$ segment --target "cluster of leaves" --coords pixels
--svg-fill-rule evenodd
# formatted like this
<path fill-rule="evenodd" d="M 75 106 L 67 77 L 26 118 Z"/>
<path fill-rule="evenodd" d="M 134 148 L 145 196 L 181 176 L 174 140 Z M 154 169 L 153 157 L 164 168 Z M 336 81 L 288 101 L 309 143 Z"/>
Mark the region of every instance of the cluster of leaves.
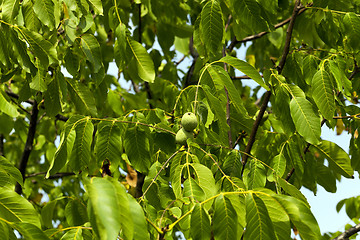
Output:
<path fill-rule="evenodd" d="M 357 105 L 360 88 L 358 73 L 360 27 L 360 2 L 343 0 L 278 0 L 179 0 L 175 1 L 125 0 L 77 0 L 0 0 L 0 166 L 0 235 L 8 239 L 16 239 L 15 230 L 25 239 L 174 239 L 180 236 L 190 239 L 289 239 L 292 231 L 303 239 L 321 239 L 320 230 L 307 201 L 299 190 L 303 186 L 316 193 L 318 184 L 330 192 L 336 192 L 336 181 L 343 177 L 352 178 L 355 171 L 360 171 L 360 141 L 358 135 L 360 109 Z M 185 147 L 175 145 L 175 133 L 181 128 L 180 119 L 183 113 L 193 111 L 200 121 L 194 139 L 189 139 Z M 350 155 L 332 141 L 321 140 L 321 128 L 324 124 L 340 134 L 345 131 L 351 134 Z M 237 58 L 235 48 L 251 40 L 244 61 Z M 339 209 L 346 203 L 347 208 L 354 209 L 360 201 L 356 198 L 339 203 Z M 257 84 L 252 90 L 239 79 L 252 79 Z M 357 223 L 360 214 L 350 211 L 349 216 Z M 108 72 L 117 68 L 117 78 Z M 341 233 L 334 233 L 323 236 L 328 239 Z M 130 91 L 123 86 L 124 81 L 130 85 Z M 269 117 L 263 118 L 266 109 Z M 266 90 L 261 98 L 256 96 Z"/>

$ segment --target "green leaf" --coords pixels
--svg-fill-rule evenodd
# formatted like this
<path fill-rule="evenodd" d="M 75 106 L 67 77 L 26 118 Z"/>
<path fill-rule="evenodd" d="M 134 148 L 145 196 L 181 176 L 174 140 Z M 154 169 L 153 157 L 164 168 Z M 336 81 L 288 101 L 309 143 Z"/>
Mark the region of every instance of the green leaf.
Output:
<path fill-rule="evenodd" d="M 38 69 L 35 75 L 32 79 L 32 80 L 29 85 L 31 89 L 35 89 L 34 90 L 43 92 L 46 91 L 47 88 L 46 83 L 46 70 L 48 69 L 44 69 L 41 65 L 39 61 L 36 61 L 37 69 Z"/>
<path fill-rule="evenodd" d="M 211 235 L 210 217 L 206 210 L 203 208 L 201 204 L 197 203 L 194 208 L 191 215 L 191 220 L 190 229 L 191 235 L 194 240 L 206 240 L 210 239 Z"/>
<path fill-rule="evenodd" d="M 195 171 L 197 181 L 198 181 L 200 187 L 204 190 L 206 199 L 207 198 L 209 198 L 217 194 L 218 188 L 218 187 L 215 182 L 215 180 L 212 173 L 210 169 L 203 165 L 199 163 L 193 163 L 192 166 Z"/>
<path fill-rule="evenodd" d="M 29 224 L 32 224 L 38 227 L 41 227 L 40 219 L 36 211 L 30 202 L 29 202 L 24 198 L 19 195 L 11 189 L 3 188 L 0 187 L 0 218 L 2 218 L 9 222 L 15 222 L 13 223 L 21 222 L 25 222 Z"/>
<path fill-rule="evenodd" d="M 19 28 L 16 28 L 21 34 L 29 45 L 35 56 L 38 57 L 43 68 L 47 68 L 49 65 L 49 59 L 57 64 L 57 52 L 55 46 L 50 43 L 49 41 L 44 39 L 43 36 L 36 32 L 30 31 L 26 28 L 22 27 L 17 27 Z"/>
<path fill-rule="evenodd" d="M 274 181 L 274 178 L 276 178 L 276 176 L 282 177 L 285 172 L 286 168 L 286 159 L 283 153 L 284 152 L 281 152 L 273 158 L 270 163 L 270 167 L 273 169 L 268 171 L 268 175 L 267 177 L 269 181 Z"/>
<path fill-rule="evenodd" d="M 206 72 L 208 73 L 210 78 L 214 84 L 218 91 L 225 91 L 225 86 L 228 93 L 228 94 L 232 104 L 233 104 L 240 114 L 247 115 L 247 112 L 244 106 L 243 107 L 243 102 L 238 91 L 235 87 L 229 76 L 222 67 L 214 65 L 209 65 L 211 66 L 205 67 Z"/>
<path fill-rule="evenodd" d="M 129 51 L 130 51 L 134 58 L 138 73 L 138 76 L 143 80 L 150 83 L 154 82 L 155 78 L 155 75 L 154 64 L 151 58 L 144 47 L 138 42 L 129 38 L 126 38 L 128 45 Z"/>
<path fill-rule="evenodd" d="M 321 235 L 319 227 L 315 218 L 311 212 L 308 206 L 302 201 L 290 196 L 278 195 L 274 194 L 272 197 L 284 208 L 290 218 L 291 221 L 295 226 L 299 232 L 301 239 L 308 240 L 321 239 Z"/>
<path fill-rule="evenodd" d="M 256 1 L 250 0 L 236 0 L 238 1 L 234 1 L 233 10 L 234 8 L 236 15 L 235 13 L 236 18 L 238 18 L 247 26 L 253 30 L 253 32 L 265 31 L 269 29 L 266 22 L 263 18 L 260 12 L 260 7 Z"/>
<path fill-rule="evenodd" d="M 304 98 L 298 97 L 294 97 L 290 102 L 290 108 L 291 116 L 294 122 L 296 129 L 303 138 L 308 142 L 316 146 L 319 142 L 321 131 L 320 118 L 316 114 L 313 109 L 312 105 L 309 101 Z"/>
<path fill-rule="evenodd" d="M 66 78 L 66 80 L 68 84 L 68 88 L 75 105 L 79 112 L 86 114 L 86 113 L 97 116 L 97 111 L 95 103 L 95 100 L 93 95 L 89 88 L 83 84 L 72 78 Z"/>
<path fill-rule="evenodd" d="M 256 160 L 251 160 L 249 164 L 248 163 L 249 168 L 244 169 L 244 181 L 247 186 L 248 189 L 252 189 L 260 187 L 264 187 L 266 183 L 266 172 L 265 168 L 262 163 Z"/>
<path fill-rule="evenodd" d="M 60 240 L 82 240 L 84 239 L 82 235 L 82 230 L 79 226 L 78 228 L 72 229 L 64 234 Z"/>
<path fill-rule="evenodd" d="M 345 69 L 341 67 L 343 66 L 344 67 L 345 63 L 343 59 L 339 58 L 341 59 L 336 59 L 339 61 L 329 61 L 329 66 L 330 72 L 334 77 L 336 81 L 337 85 L 337 89 L 346 94 L 346 95 L 350 95 L 351 93 L 352 84 L 345 74 Z"/>
<path fill-rule="evenodd" d="M 351 161 L 347 153 L 340 147 L 336 144 L 332 142 L 324 140 L 323 140 L 321 144 L 317 146 L 313 146 L 312 149 L 316 149 L 323 157 L 327 159 L 329 163 L 329 167 L 335 171 L 336 172 L 344 176 L 344 177 L 351 178 L 354 173 L 354 171 L 351 166 Z"/>
<path fill-rule="evenodd" d="M 183 195 L 185 197 L 190 197 L 191 199 L 195 199 L 196 201 L 201 202 L 205 200 L 205 194 L 203 190 L 199 185 L 193 178 L 190 177 L 184 181 L 183 186 L 184 184 Z"/>
<path fill-rule="evenodd" d="M 124 69 L 126 62 L 126 61 L 129 58 L 126 53 L 126 28 L 125 24 L 119 24 L 115 31 L 116 40 L 114 46 L 114 56 L 116 64 L 119 69 L 119 71 L 122 71 Z"/>
<path fill-rule="evenodd" d="M 277 180 L 277 181 L 282 189 L 288 194 L 302 201 L 309 207 L 311 207 L 310 206 L 306 198 L 300 191 L 300 190 L 293 185 L 289 183 L 285 180 L 280 177 Z"/>
<path fill-rule="evenodd" d="M 13 45 L 16 55 L 16 57 L 20 64 L 22 68 L 24 68 L 25 71 L 34 73 L 36 70 L 36 69 L 32 61 L 31 61 L 27 51 L 27 46 L 25 42 L 21 40 L 20 40 L 18 35 L 15 31 L 11 29 L 9 32 L 10 37 L 12 42 L 14 45 Z"/>
<path fill-rule="evenodd" d="M 115 180 L 110 178 L 93 178 L 84 185 L 89 195 L 91 210 L 95 219 L 91 219 L 92 225 L 96 225 L 97 235 L 102 239 L 111 240 L 116 239 L 121 228 L 126 239 L 132 239 L 134 230 L 132 218 L 130 214 L 129 201 L 124 186 Z"/>
<path fill-rule="evenodd" d="M 84 117 L 83 116 L 75 115 L 70 118 L 65 124 L 64 129 L 61 135 L 61 138 L 59 146 L 56 151 L 52 160 L 51 161 L 50 166 L 46 175 L 46 178 L 55 173 L 56 173 L 68 163 L 68 156 L 70 156 L 74 144 L 75 136 L 76 136 L 75 129 L 76 125 L 84 119 Z"/>
<path fill-rule="evenodd" d="M 19 170 L 4 157 L 2 156 L 0 156 L 0 186 L 6 187 L 9 183 L 11 185 L 9 186 L 14 186 L 16 182 L 23 186 L 23 178 Z"/>
<path fill-rule="evenodd" d="M 88 218 L 86 205 L 79 199 L 70 199 L 67 204 L 65 208 L 65 212 L 66 220 L 70 227 L 71 226 L 80 226 L 84 224 L 89 221 Z"/>
<path fill-rule="evenodd" d="M 237 236 L 237 229 L 238 225 L 236 212 L 230 200 L 226 198 L 222 193 L 215 199 L 214 212 L 213 219 L 212 219 L 214 239 L 217 240 L 230 240 L 237 239 L 241 236 Z"/>
<path fill-rule="evenodd" d="M 262 200 L 254 194 L 246 194 L 245 200 L 246 208 L 246 219 L 247 223 L 246 228 L 244 239 L 254 240 L 261 239 L 276 239 L 274 232 L 274 228 L 267 209 L 266 206 Z"/>
<path fill-rule="evenodd" d="M 94 127 L 89 117 L 86 117 L 77 123 L 75 127 L 76 136 L 75 139 L 70 158 L 69 163 L 72 168 L 74 171 L 78 171 L 87 168 L 89 164 L 91 157 L 91 146 Z"/>
<path fill-rule="evenodd" d="M 103 15 L 103 10 L 102 1 L 100 0 L 87 0 L 93 5 L 95 12 L 96 13 L 100 15 Z"/>
<path fill-rule="evenodd" d="M 261 189 L 260 191 L 266 193 L 264 194 L 257 194 L 256 196 L 260 198 L 263 202 L 265 205 L 272 223 L 276 235 L 278 240 L 290 240 L 291 230 L 290 220 L 285 209 L 271 196 L 275 194 L 271 191 L 267 189 Z"/>
<path fill-rule="evenodd" d="M 229 129 L 229 127 L 226 122 L 226 114 L 224 108 L 219 99 L 214 96 L 211 92 L 210 88 L 207 86 L 202 86 L 211 109 L 215 114 L 218 119 L 219 124 L 219 128 L 222 130 L 219 132 L 220 138 L 219 140 L 223 142 L 224 144 L 228 144 L 227 139 L 227 134 L 226 134 Z"/>
<path fill-rule="evenodd" d="M 37 226 L 33 224 L 26 222 L 17 222 L 13 224 L 11 224 L 13 228 L 17 230 L 22 236 L 24 239 L 31 240 L 49 240 L 49 239 L 43 231 Z"/>
<path fill-rule="evenodd" d="M 20 6 L 19 1 L 20 0 L 5 0 L 3 1 L 2 2 L 2 14 L 1 16 L 2 20 L 10 24 L 12 24 L 15 22 L 16 18 L 18 15 Z"/>
<path fill-rule="evenodd" d="M 207 49 L 211 53 L 215 55 L 220 47 L 222 47 L 222 43 L 224 30 L 224 24 L 223 17 L 220 5 L 217 0 L 211 0 L 206 3 L 203 8 L 201 12 L 201 23 L 200 21 L 201 36 L 204 42 Z"/>
<path fill-rule="evenodd" d="M 18 116 L 19 114 L 16 107 L 12 104 L 8 102 L 6 98 L 4 97 L 4 93 L 1 89 L 0 92 L 0 106 L 1 112 L 2 112 L 9 116 L 14 118 Z"/>
<path fill-rule="evenodd" d="M 150 237 L 147 225 L 147 222 L 142 207 L 132 196 L 128 195 L 130 213 L 134 224 L 134 235 L 133 239 L 151 240 L 150 239 Z"/>
<path fill-rule="evenodd" d="M 151 164 L 151 160 L 149 150 L 150 152 L 150 145 L 148 137 L 145 131 L 137 125 L 136 126 L 128 128 L 125 133 L 124 140 L 124 148 L 129 160 L 134 167 L 136 169 L 141 172 L 147 172 Z"/>
<path fill-rule="evenodd" d="M 313 77 L 312 82 L 312 95 L 316 104 L 318 107 L 321 113 L 327 120 L 331 120 L 334 115 L 335 109 L 335 104 L 334 89 L 332 81 L 329 74 L 323 69 L 319 69 Z"/>
<path fill-rule="evenodd" d="M 101 51 L 99 42 L 97 40 L 93 35 L 89 34 L 85 34 L 81 36 L 80 40 L 81 48 L 87 59 L 92 65 L 94 73 L 98 73 L 99 72 L 101 68 L 103 68 Z"/>
<path fill-rule="evenodd" d="M 44 103 L 45 103 L 46 114 L 49 116 L 54 116 L 58 114 L 62 109 L 60 100 L 61 98 L 60 94 L 61 95 L 59 83 L 60 80 L 56 75 L 52 80 L 47 87 L 47 90 L 45 94 L 45 99 Z"/>
<path fill-rule="evenodd" d="M 121 154 L 122 144 L 120 135 L 121 133 L 120 128 L 117 126 L 115 121 L 101 121 L 98 126 L 98 130 L 96 134 L 96 139 L 95 150 L 98 163 L 102 163 L 105 160 L 109 160 L 115 167 L 119 164 L 121 160 Z"/>
<path fill-rule="evenodd" d="M 256 82 L 261 86 L 267 90 L 270 90 L 268 86 L 265 83 L 259 73 L 253 66 L 246 62 L 231 56 L 225 56 L 219 60 L 219 62 L 223 62 L 228 64 L 240 71 L 252 79 Z"/>
<path fill-rule="evenodd" d="M 359 47 L 356 40 L 360 38 L 360 30 L 358 27 L 360 23 L 360 19 L 356 14 L 352 12 L 349 12 L 345 14 L 343 18 L 343 23 L 345 27 L 346 32 L 345 32 L 348 37 L 348 39 L 347 40 L 349 45 L 354 49 L 359 49 Z"/>
<path fill-rule="evenodd" d="M 40 20 L 44 25 L 48 26 L 50 30 L 53 30 L 55 26 L 54 6 L 54 2 L 51 0 L 36 0 L 34 4 L 33 9 L 35 13 Z"/>

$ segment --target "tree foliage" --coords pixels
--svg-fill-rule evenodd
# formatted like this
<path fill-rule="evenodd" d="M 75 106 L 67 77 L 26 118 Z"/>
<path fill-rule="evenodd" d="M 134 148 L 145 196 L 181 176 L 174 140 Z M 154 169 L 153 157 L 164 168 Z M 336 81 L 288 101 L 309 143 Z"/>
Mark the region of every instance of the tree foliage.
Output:
<path fill-rule="evenodd" d="M 290 239 L 292 233 L 304 239 L 344 239 L 357 233 L 360 225 L 348 226 L 346 232 L 329 233 L 322 236 L 309 204 L 299 189 L 305 187 L 316 193 L 319 185 L 331 192 L 336 192 L 340 177 L 352 178 L 355 171 L 359 172 L 360 142 L 358 134 L 360 110 L 358 105 L 359 77 L 360 1 L 334 0 L 192 0 L 158 1 L 142 0 L 62 0 L 0 0 L 0 235 L 12 240 L 21 235 L 24 239 L 222 239 Z M 175 144 L 175 135 L 181 127 L 181 116 L 187 112 L 195 113 L 199 123 L 185 145 Z M 333 142 L 321 139 L 321 127 L 351 134 L 349 154 Z M 350 219 L 359 224 L 359 197 L 340 201 L 337 210 L 345 206 Z M 246 45 L 246 58 L 240 60 L 239 49 Z"/>

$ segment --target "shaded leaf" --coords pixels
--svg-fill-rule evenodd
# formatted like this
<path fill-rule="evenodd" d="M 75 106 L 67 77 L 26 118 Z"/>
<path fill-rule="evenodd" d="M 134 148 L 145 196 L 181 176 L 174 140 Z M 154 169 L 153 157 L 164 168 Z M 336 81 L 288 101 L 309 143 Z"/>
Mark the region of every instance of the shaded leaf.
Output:
<path fill-rule="evenodd" d="M 19 12 L 20 4 L 19 5 L 19 0 L 3 0 L 2 3 L 1 8 L 2 6 L 2 13 L 1 18 L 6 22 L 12 24 L 14 23 Z"/>
<path fill-rule="evenodd" d="M 210 217 L 209 216 L 206 210 L 198 203 L 197 203 L 194 208 L 191 215 L 191 222 L 190 227 L 191 235 L 194 240 L 206 240 L 210 239 L 211 235 Z"/>
<path fill-rule="evenodd" d="M 93 35 L 89 34 L 85 34 L 81 36 L 80 40 L 81 48 L 85 55 L 88 61 L 92 64 L 93 68 L 93 70 L 96 74 L 103 67 L 102 60 L 100 45 L 96 38 Z"/>
<path fill-rule="evenodd" d="M 137 125 L 136 126 L 128 128 L 125 133 L 124 140 L 124 148 L 129 160 L 134 168 L 141 172 L 147 172 L 151 164 L 151 160 L 149 150 L 150 152 L 150 145 L 148 137 L 145 131 Z"/>
<path fill-rule="evenodd" d="M 200 21 L 201 36 L 205 43 L 206 48 L 211 53 L 215 55 L 217 51 L 222 45 L 223 36 L 224 28 L 224 23 L 221 8 L 219 2 L 216 0 L 211 0 L 206 3 L 203 8 L 201 12 L 201 23 Z"/>
<path fill-rule="evenodd" d="M 78 171 L 82 169 L 87 168 L 91 158 L 91 146 L 94 127 L 89 117 L 86 117 L 77 123 L 75 127 L 75 131 L 76 135 L 69 162 L 70 165 L 74 171 Z"/>
<path fill-rule="evenodd" d="M 81 113 L 88 113 L 92 115 L 97 115 L 97 111 L 94 97 L 92 93 L 89 89 L 89 88 L 72 78 L 66 78 L 66 80 L 68 84 L 68 88 L 73 100 L 76 107 Z"/>
<path fill-rule="evenodd" d="M 98 126 L 98 130 L 96 134 L 96 139 L 95 150 L 98 163 L 102 163 L 105 160 L 109 160 L 112 164 L 117 165 L 121 162 L 121 154 L 122 144 L 120 134 L 121 133 L 120 128 L 116 125 L 115 121 L 101 121 Z"/>

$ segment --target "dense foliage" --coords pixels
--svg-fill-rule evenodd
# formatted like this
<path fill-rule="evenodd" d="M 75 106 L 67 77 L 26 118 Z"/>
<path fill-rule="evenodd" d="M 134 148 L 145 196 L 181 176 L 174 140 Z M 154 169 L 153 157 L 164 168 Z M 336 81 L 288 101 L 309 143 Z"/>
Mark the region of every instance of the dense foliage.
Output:
<path fill-rule="evenodd" d="M 359 108 L 360 76 L 359 72 L 360 0 L 123 0 L 0 0 L 0 236 L 4 239 L 120 239 L 203 239 L 286 240 L 297 234 L 304 240 L 329 239 L 338 236 L 341 232 L 322 235 L 306 199 L 299 190 L 303 186 L 316 193 L 319 184 L 330 192 L 336 192 L 337 181 L 342 177 L 351 178 L 360 168 Z M 351 134 L 349 154 L 333 142 L 321 139 L 321 126 Z M 183 146 L 175 143 L 175 136 L 181 127 L 181 118 L 185 112 L 194 112 L 199 123 L 194 130 L 183 133 L 187 140 Z M 338 210 L 344 206 L 355 223 L 359 223 L 359 198 L 350 198 L 339 203 Z M 357 235 L 360 225 L 347 229 L 338 239 Z M 246 59 L 238 59 L 239 48 L 246 45 Z M 252 80 L 254 88 L 243 84 Z M 111 75 L 115 68 L 118 75 Z"/>

